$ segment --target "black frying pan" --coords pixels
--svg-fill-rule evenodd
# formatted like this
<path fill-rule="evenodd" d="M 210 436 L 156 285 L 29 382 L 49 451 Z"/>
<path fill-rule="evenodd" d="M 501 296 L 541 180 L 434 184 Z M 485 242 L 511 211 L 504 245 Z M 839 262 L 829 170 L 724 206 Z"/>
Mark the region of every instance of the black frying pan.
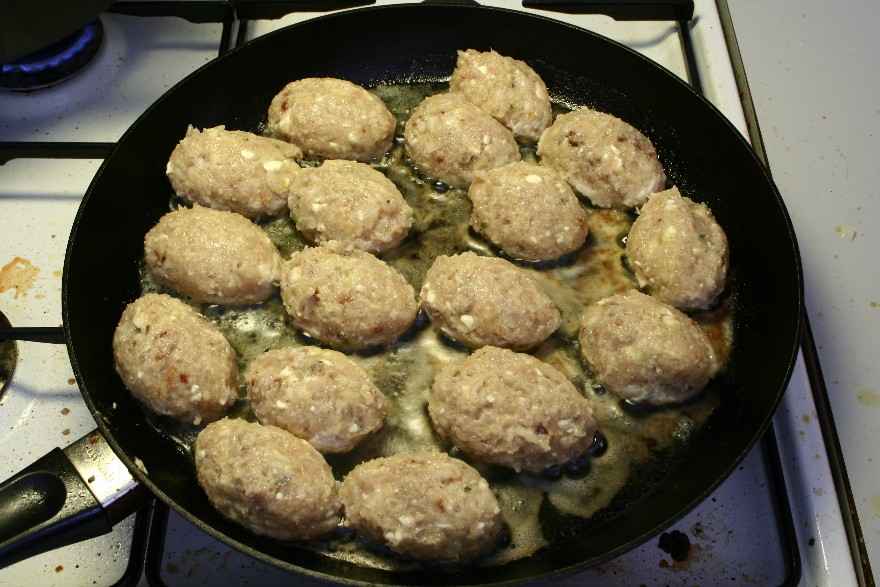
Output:
<path fill-rule="evenodd" d="M 176 85 L 134 124 L 100 169 L 82 203 L 71 233 L 63 277 L 63 312 L 66 340 L 76 377 L 104 438 L 141 484 L 206 532 L 260 559 L 289 570 L 344 581 L 380 583 L 483 584 L 530 579 L 607 560 L 655 535 L 699 503 L 730 473 L 767 426 L 788 381 L 796 354 L 802 298 L 800 264 L 793 230 L 779 193 L 746 142 L 718 111 L 675 76 L 631 50 L 582 29 L 524 13 L 479 7 L 407 5 L 357 10 L 308 21 L 265 36 L 209 64 Z M 553 96 L 568 103 L 593 106 L 625 119 L 650 136 L 672 181 L 691 197 L 708 203 L 729 236 L 738 308 L 732 364 L 723 380 L 723 403 L 693 439 L 685 456 L 653 490 L 614 514 L 566 527 L 566 533 L 533 556 L 496 569 L 471 568 L 451 575 L 429 571 L 397 574 L 354 566 L 273 540 L 257 537 L 221 517 L 208 503 L 195 480 L 192 464 L 185 452 L 146 423 L 143 412 L 115 374 L 111 352 L 112 333 L 125 304 L 140 295 L 137 266 L 143 252 L 143 236 L 168 209 L 168 187 L 163 166 L 187 125 L 256 129 L 264 117 L 270 98 L 290 80 L 310 76 L 334 76 L 365 84 L 448 77 L 459 48 L 492 49 L 528 61 L 545 80 Z M 8 484 L 0 494 L 0 513 L 17 508 L 5 507 L 15 496 Z M 9 541 L 0 545 L 0 554 L 20 558 Z M 82 507 L 96 513 L 94 500 L 81 492 Z M 57 453 L 36 469 L 57 466 L 62 460 Z M 135 465 L 136 456 L 146 466 L 147 476 Z M 98 453 L 103 440 L 91 440 Z"/>

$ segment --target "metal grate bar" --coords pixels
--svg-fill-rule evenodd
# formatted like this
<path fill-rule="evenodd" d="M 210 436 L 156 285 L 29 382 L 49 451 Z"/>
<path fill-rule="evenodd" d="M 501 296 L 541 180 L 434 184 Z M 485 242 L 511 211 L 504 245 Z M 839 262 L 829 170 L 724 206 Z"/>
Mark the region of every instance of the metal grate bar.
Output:
<path fill-rule="evenodd" d="M 52 142 L 0 142 L 0 166 L 11 160 L 19 158 L 42 158 L 57 159 L 61 158 L 78 159 L 103 159 L 109 156 L 115 146 L 113 142 L 67 142 L 56 141 Z"/>
<path fill-rule="evenodd" d="M 220 23 L 234 18 L 234 8 L 231 1 L 223 0 L 178 0 L 172 1 L 150 0 L 137 0 L 133 1 L 117 1 L 108 8 L 108 12 L 125 15 L 148 17 L 179 17 L 193 23 Z"/>
<path fill-rule="evenodd" d="M 523 7 L 573 14 L 603 14 L 621 21 L 689 21 L 693 18 L 694 10 L 694 4 L 692 0 L 522 0 Z"/>

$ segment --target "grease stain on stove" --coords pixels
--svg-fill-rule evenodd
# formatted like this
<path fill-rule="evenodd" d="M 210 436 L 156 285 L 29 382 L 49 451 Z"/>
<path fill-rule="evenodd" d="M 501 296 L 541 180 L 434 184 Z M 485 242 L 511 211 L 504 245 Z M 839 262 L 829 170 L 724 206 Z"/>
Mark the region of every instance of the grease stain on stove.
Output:
<path fill-rule="evenodd" d="M 688 560 L 691 554 L 692 546 L 688 535 L 678 530 L 671 530 L 673 531 L 661 534 L 658 543 L 658 547 L 672 558 L 673 562 L 683 562 Z M 660 566 L 669 566 L 669 563 L 663 559 Z M 665 565 L 661 564 L 664 562 L 668 563 Z"/>
<path fill-rule="evenodd" d="M 16 256 L 0 269 L 0 294 L 4 293 L 9 290 L 15 289 L 14 298 L 17 299 L 26 294 L 28 290 L 32 287 L 39 273 L 40 269 L 34 265 L 27 259 Z"/>
<path fill-rule="evenodd" d="M 880 394 L 864 386 L 860 386 L 856 389 L 858 401 L 863 405 L 869 407 L 880 407 Z"/>
<path fill-rule="evenodd" d="M 880 495 L 873 495 L 870 499 L 871 506 L 873 515 L 876 518 L 880 518 Z"/>

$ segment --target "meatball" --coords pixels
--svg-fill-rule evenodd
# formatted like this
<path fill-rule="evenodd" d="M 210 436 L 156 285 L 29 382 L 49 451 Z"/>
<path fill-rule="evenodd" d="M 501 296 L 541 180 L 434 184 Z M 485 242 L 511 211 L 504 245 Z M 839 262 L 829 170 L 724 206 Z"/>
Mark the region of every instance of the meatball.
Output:
<path fill-rule="evenodd" d="M 653 195 L 643 207 L 627 238 L 626 252 L 640 286 L 648 289 L 649 293 L 660 300 L 681 309 L 705 309 L 712 305 L 724 288 L 728 264 L 728 246 L 726 236 L 705 204 L 698 204 L 680 194 L 676 187 Z"/>
<path fill-rule="evenodd" d="M 147 294 L 127 305 L 115 330 L 112 345 L 116 370 L 125 385 L 135 397 L 145 404 L 154 412 L 197 425 L 218 419 L 237 400 L 238 374 L 236 354 L 220 330 L 182 301 L 164 294 Z"/>
<path fill-rule="evenodd" d="M 319 537 L 333 530 L 339 524 L 341 505 L 337 493 L 337 486 L 329 466 L 320 454 L 308 443 L 279 428 L 252 423 L 237 419 L 223 419 L 208 426 L 200 432 L 194 444 L 195 462 L 198 480 L 212 505 L 223 515 L 257 534 L 283 540 L 307 540 Z"/>
<path fill-rule="evenodd" d="M 289 83 L 272 100 L 268 113 L 268 129 L 273 135 L 293 143 L 302 149 L 306 156 L 334 159 L 349 159 L 363 161 L 381 158 L 390 148 L 396 127 L 396 120 L 381 99 L 360 86 L 345 80 L 330 78 L 306 78 Z"/>
<path fill-rule="evenodd" d="M 529 355 L 486 345 L 461 362 L 450 363 L 439 372 L 434 381 L 429 404 L 429 413 L 436 431 L 474 460 L 509 467 L 517 471 L 539 472 L 548 467 L 565 463 L 583 455 L 592 443 L 596 428 L 589 403 L 563 374 L 553 367 Z"/>
<path fill-rule="evenodd" d="M 520 153 L 512 133 L 501 124 L 458 94 L 446 93 L 428 97 L 415 108 L 405 127 L 406 150 L 413 162 L 426 174 L 456 187 L 467 187 L 473 180 L 476 171 L 495 168 L 520 159 Z"/>
<path fill-rule="evenodd" d="M 182 208 L 164 215 L 145 237 L 145 260 L 151 274 L 157 282 L 199 302 L 221 304 L 250 304 L 265 301 L 273 292 L 280 268 L 281 258 L 268 236 L 257 226 L 239 214 L 196 206 L 191 209 Z"/>
<path fill-rule="evenodd" d="M 320 167 L 304 169 L 294 178 L 290 186 L 289 206 L 298 230 L 311 241 L 320 244 L 334 240 L 349 244 L 358 249 L 378 253 L 397 246 L 406 236 L 413 222 L 413 212 L 395 185 L 380 172 L 363 163 L 339 160 L 327 160 Z"/>
<path fill-rule="evenodd" d="M 301 150 L 293 144 L 240 131 L 227 131 L 223 125 L 201 131 L 190 127 L 185 136 L 172 152 L 166 168 L 166 173 L 176 194 L 202 206 L 235 212 L 253 219 L 280 215 L 285 211 L 287 204 L 287 187 L 299 168 L 296 161 L 302 158 Z"/>
<path fill-rule="evenodd" d="M 699 393 L 719 369 L 718 360 L 707 336 L 696 323 L 680 311 L 636 290 L 631 290 L 601 300 L 587 307 L 583 314 L 579 339 L 583 357 L 592 369 L 596 377 L 608 390 L 624 399 L 655 405 L 682 402 Z"/>
<path fill-rule="evenodd" d="M 549 168 L 529 163 L 517 162 L 485 172 L 478 173 L 467 194 L 473 204 L 470 223 L 473 228 L 495 244 L 512 258 L 531 261 L 551 260 L 576 250 L 584 244 L 588 231 L 587 215 L 572 190 L 561 177 Z"/>
<path fill-rule="evenodd" d="M 537 141 L 543 131 L 553 121 L 549 94 L 543 81 L 531 67 L 522 61 L 501 55 L 494 51 L 484 52 L 469 49 L 458 53 L 457 64 L 450 81 L 450 90 L 461 94 L 468 100 L 509 128 L 516 136 L 532 141 Z"/>
<path fill-rule="evenodd" d="M 250 363 L 245 376 L 251 406 L 261 423 L 276 426 L 304 439 L 321 453 L 339 453 L 349 451 L 368 435 L 382 427 L 386 411 L 386 398 L 374 385 L 365 371 L 353 361 L 339 352 L 313 347 L 273 349 L 261 355 Z"/>
<path fill-rule="evenodd" d="M 344 480 L 340 492 L 347 518 L 354 529 L 371 540 L 384 544 L 397 553 L 415 559 L 437 561 L 466 561 L 491 551 L 499 540 L 503 527 L 499 506 L 485 479 L 474 469 L 465 463 L 441 453 L 424 452 L 398 455 L 372 460 L 357 466 Z"/>
<path fill-rule="evenodd" d="M 332 346 L 349 350 L 358 350 L 392 343 L 409 328 L 414 321 L 418 310 L 413 289 L 400 273 L 372 255 L 345 247 L 337 243 L 307 249 L 293 254 L 282 271 L 281 292 L 284 305 L 294 324 L 308 335 Z"/>
<path fill-rule="evenodd" d="M 597 206 L 607 208 L 630 208 L 642 205 L 650 194 L 663 189 L 666 178 L 654 148 L 649 139 L 631 125 L 611 115 L 585 108 L 558 116 L 553 124 L 542 134 L 538 146 L 538 153 L 542 163 L 559 171 L 573 187 Z"/>
<path fill-rule="evenodd" d="M 472 348 L 490 345 L 520 350 L 526 350 L 542 342 L 559 327 L 561 319 L 560 312 L 531 276 L 504 259 L 480 256 L 467 252 L 453 256 L 438 256 L 428 271 L 420 295 L 421 304 L 435 326 L 447 336 Z"/>

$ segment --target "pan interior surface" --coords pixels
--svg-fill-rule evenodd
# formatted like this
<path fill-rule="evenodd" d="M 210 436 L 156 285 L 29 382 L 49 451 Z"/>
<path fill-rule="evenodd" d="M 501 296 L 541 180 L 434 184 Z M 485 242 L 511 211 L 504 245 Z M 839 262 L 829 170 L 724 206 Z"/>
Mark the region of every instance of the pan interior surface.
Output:
<path fill-rule="evenodd" d="M 789 221 L 775 189 L 743 140 L 718 113 L 667 72 L 626 49 L 573 27 L 519 13 L 478 8 L 398 6 L 340 14 L 312 21 L 268 35 L 196 72 L 170 91 L 133 126 L 96 177 L 79 212 L 70 241 L 64 279 L 64 314 L 74 369 L 100 425 L 130 467 L 137 456 L 146 467 L 145 482 L 164 499 L 208 531 L 254 555 L 285 567 L 347 581 L 392 584 L 476 584 L 521 580 L 610 558 L 661 530 L 692 507 L 728 474 L 768 423 L 788 379 L 796 346 L 800 301 L 799 263 Z M 208 503 L 196 482 L 187 448 L 156 429 L 113 371 L 111 335 L 125 304 L 141 294 L 138 264 L 143 255 L 143 235 L 168 209 L 168 187 L 164 172 L 166 159 L 188 124 L 252 130 L 261 127 L 269 101 L 288 81 L 304 77 L 340 77 L 370 86 L 444 79 L 451 73 L 457 48 L 493 49 L 528 62 L 542 76 L 556 101 L 571 105 L 586 105 L 611 113 L 633 124 L 651 139 L 670 178 L 687 195 L 710 206 L 730 239 L 736 322 L 730 367 L 720 381 L 717 408 L 663 475 L 663 481 L 612 515 L 598 516 L 588 523 L 560 521 L 551 543 L 529 557 L 495 568 L 474 567 L 447 572 L 418 569 L 394 572 L 366 567 L 253 535 L 222 518 Z"/>

